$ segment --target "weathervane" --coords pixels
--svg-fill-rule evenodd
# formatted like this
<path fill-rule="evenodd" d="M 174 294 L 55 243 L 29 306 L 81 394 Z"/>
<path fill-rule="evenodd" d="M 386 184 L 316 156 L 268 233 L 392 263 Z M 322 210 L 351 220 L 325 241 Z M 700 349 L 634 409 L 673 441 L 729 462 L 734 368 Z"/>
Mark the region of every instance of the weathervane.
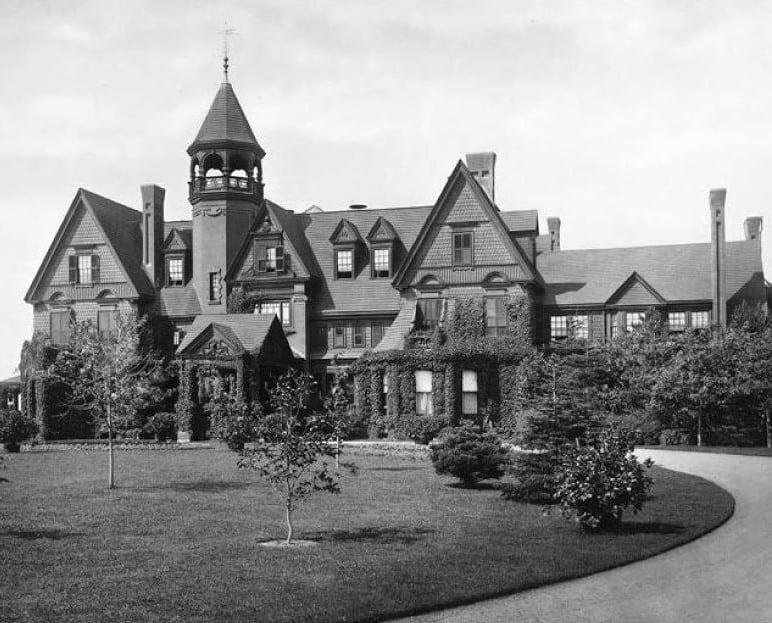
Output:
<path fill-rule="evenodd" d="M 228 37 L 236 32 L 236 28 L 229 28 L 227 21 L 225 21 L 223 30 L 220 32 L 223 36 L 223 65 L 224 71 L 225 81 L 228 82 L 228 70 L 229 66 L 228 47 Z"/>

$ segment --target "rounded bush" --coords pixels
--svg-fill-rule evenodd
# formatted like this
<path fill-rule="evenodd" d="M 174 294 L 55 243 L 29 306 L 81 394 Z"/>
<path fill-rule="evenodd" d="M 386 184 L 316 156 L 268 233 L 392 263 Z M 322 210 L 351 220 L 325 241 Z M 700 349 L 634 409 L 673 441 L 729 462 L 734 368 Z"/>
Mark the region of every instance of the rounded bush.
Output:
<path fill-rule="evenodd" d="M 20 443 L 34 436 L 37 432 L 37 426 L 34 421 L 22 415 L 19 411 L 13 410 L 0 410 L 0 440 L 8 452 L 18 452 L 20 449 Z"/>
<path fill-rule="evenodd" d="M 431 416 L 416 416 L 412 418 L 408 418 L 400 422 L 398 426 L 398 435 L 405 437 L 419 444 L 426 445 L 431 441 L 444 429 L 449 425 L 449 419 L 445 416 L 437 415 Z"/>
<path fill-rule="evenodd" d="M 632 453 L 634 446 L 634 433 L 609 429 L 600 433 L 591 443 L 578 449 L 565 450 L 556 477 L 557 483 L 555 497 L 560 501 L 565 515 L 572 517 L 584 527 L 595 530 L 612 529 L 619 525 L 624 511 L 632 505 L 634 514 L 641 510 L 653 480 L 646 475 L 644 469 L 650 467 L 652 462 L 649 458 L 641 465 Z"/>
<path fill-rule="evenodd" d="M 175 414 L 166 412 L 158 412 L 149 418 L 144 427 L 145 431 L 155 436 L 160 441 L 165 441 L 174 438 L 176 431 L 176 418 Z"/>
<path fill-rule="evenodd" d="M 480 427 L 470 424 L 465 424 L 459 427 L 445 430 L 432 448 L 432 462 L 437 473 L 451 475 L 459 479 L 466 486 L 473 486 L 482 480 L 502 478 L 509 460 L 509 452 L 502 444 L 498 436 L 492 432 L 483 432 Z"/>

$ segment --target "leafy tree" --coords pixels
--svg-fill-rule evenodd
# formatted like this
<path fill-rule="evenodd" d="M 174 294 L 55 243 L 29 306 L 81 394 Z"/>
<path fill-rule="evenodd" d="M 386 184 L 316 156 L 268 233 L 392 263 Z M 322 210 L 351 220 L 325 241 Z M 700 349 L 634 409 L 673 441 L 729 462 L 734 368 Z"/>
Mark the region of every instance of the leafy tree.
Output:
<path fill-rule="evenodd" d="M 117 432 L 134 426 L 137 410 L 161 401 L 163 397 L 156 384 L 163 377 L 164 367 L 162 361 L 143 348 L 143 332 L 146 321 L 137 319 L 133 314 L 118 314 L 114 330 L 108 335 L 100 335 L 91 321 L 72 323 L 69 343 L 61 348 L 47 374 L 48 378 L 68 384 L 67 406 L 83 413 L 107 433 L 109 454 L 108 485 L 110 489 L 115 488 L 114 463 L 114 439 Z"/>
<path fill-rule="evenodd" d="M 0 441 L 8 452 L 19 452 L 21 442 L 32 437 L 37 433 L 37 426 L 32 418 L 26 417 L 18 411 L 14 410 L 0 410 Z"/>
<path fill-rule="evenodd" d="M 326 458 L 334 459 L 337 454 L 336 446 L 331 441 L 330 431 L 335 428 L 327 412 L 313 413 L 307 409 L 311 395 L 312 377 L 296 371 L 291 370 L 279 378 L 276 385 L 270 392 L 270 401 L 273 411 L 261 420 L 258 432 L 258 438 L 250 449 L 244 450 L 238 464 L 240 468 L 254 470 L 281 494 L 284 503 L 287 528 L 286 544 L 291 544 L 294 532 L 293 515 L 299 502 L 316 492 L 340 493 L 338 474 L 331 471 Z"/>

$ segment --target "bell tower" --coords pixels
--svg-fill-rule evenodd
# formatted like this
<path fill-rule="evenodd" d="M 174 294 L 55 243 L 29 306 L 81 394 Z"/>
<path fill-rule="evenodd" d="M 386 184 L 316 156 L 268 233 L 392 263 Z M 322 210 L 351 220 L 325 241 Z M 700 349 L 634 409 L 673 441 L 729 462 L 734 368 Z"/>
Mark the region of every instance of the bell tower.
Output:
<path fill-rule="evenodd" d="M 226 55 L 224 65 L 224 78 L 196 137 L 187 150 L 190 160 L 189 200 L 192 206 L 193 234 L 193 281 L 204 314 L 227 313 L 227 293 L 224 278 L 239 249 L 263 200 L 262 162 L 265 153 L 257 141 L 228 79 L 228 64 Z"/>

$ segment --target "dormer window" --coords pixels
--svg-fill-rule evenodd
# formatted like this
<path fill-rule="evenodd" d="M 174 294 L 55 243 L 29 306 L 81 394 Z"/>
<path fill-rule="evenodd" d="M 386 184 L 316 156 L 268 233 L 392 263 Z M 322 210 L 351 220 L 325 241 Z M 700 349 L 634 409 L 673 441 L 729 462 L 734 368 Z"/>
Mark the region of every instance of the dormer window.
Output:
<path fill-rule="evenodd" d="M 354 253 L 353 249 L 337 249 L 335 253 L 336 279 L 349 279 L 353 278 L 353 273 Z"/>
<path fill-rule="evenodd" d="M 166 283 L 167 287 L 180 287 L 184 285 L 185 264 L 183 257 L 167 257 L 167 270 L 166 272 L 167 276 Z"/>
<path fill-rule="evenodd" d="M 375 278 L 387 278 L 391 276 L 391 247 L 380 247 L 372 249 L 372 276 Z"/>
<path fill-rule="evenodd" d="M 457 232 L 453 234 L 453 266 L 472 266 L 473 232 Z"/>
<path fill-rule="evenodd" d="M 263 273 L 283 272 L 285 267 L 284 246 L 266 246 L 268 247 L 257 246 L 257 252 L 263 256 L 258 258 L 257 261 L 258 272 Z"/>

